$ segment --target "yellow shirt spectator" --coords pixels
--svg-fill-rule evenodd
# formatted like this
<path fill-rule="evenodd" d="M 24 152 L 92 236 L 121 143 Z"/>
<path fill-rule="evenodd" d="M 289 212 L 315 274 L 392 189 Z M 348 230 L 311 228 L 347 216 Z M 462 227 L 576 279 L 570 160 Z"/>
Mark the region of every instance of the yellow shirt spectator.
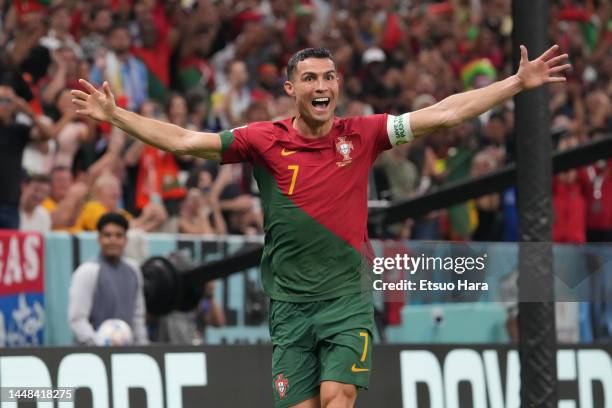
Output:
<path fill-rule="evenodd" d="M 57 205 L 56 201 L 50 197 L 46 197 L 41 204 L 50 214 L 52 212 L 56 209 Z"/>
<path fill-rule="evenodd" d="M 88 201 L 84 206 L 73 228 L 73 232 L 80 231 L 95 231 L 98 221 L 102 215 L 106 214 L 110 210 L 99 201 Z M 114 212 L 120 213 L 130 221 L 132 217 L 128 212 L 122 209 L 115 209 Z"/>

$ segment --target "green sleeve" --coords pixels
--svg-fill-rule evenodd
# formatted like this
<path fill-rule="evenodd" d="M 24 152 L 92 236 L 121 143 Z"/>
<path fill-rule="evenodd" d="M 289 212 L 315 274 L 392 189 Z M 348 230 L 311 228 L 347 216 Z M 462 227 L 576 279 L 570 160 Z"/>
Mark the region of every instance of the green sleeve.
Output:
<path fill-rule="evenodd" d="M 220 133 L 220 137 L 222 145 L 221 151 L 222 155 L 229 147 L 233 142 L 235 138 L 233 132 L 229 131 L 230 130 L 225 130 Z"/>

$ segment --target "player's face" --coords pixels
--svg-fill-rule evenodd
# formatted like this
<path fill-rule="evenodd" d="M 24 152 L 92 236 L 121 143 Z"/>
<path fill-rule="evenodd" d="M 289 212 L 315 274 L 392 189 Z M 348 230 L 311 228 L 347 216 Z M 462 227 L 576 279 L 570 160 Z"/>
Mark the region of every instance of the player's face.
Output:
<path fill-rule="evenodd" d="M 333 120 L 339 89 L 339 79 L 333 63 L 330 59 L 320 58 L 307 58 L 297 64 L 295 74 L 294 72 L 292 79 L 285 84 L 285 88 L 288 94 L 294 97 L 297 105 L 297 109 L 302 117 L 308 121 L 322 123 Z"/>
<path fill-rule="evenodd" d="M 116 224 L 110 223 L 105 225 L 99 233 L 98 240 L 102 255 L 109 258 L 120 258 L 123 254 L 127 240 L 126 231 L 120 226 Z"/>

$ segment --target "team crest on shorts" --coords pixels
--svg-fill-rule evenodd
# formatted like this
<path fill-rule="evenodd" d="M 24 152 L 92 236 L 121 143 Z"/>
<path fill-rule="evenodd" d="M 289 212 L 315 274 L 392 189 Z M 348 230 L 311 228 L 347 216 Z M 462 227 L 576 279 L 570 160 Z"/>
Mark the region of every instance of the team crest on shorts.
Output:
<path fill-rule="evenodd" d="M 281 373 L 282 374 L 278 374 L 274 382 L 275 387 L 281 399 L 285 397 L 287 389 L 288 389 L 288 379 L 284 378 L 284 375 Z"/>
<path fill-rule="evenodd" d="M 335 143 L 337 151 L 342 155 L 343 159 L 342 161 L 336 162 L 337 166 L 342 167 L 352 164 L 352 159 L 350 156 L 351 151 L 355 148 L 354 147 L 351 140 L 347 140 L 345 136 L 341 136 L 336 139 L 336 143 Z"/>

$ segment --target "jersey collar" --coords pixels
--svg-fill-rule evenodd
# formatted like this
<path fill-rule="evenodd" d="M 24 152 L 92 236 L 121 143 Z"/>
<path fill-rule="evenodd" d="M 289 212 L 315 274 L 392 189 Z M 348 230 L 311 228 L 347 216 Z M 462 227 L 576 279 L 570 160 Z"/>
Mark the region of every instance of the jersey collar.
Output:
<path fill-rule="evenodd" d="M 275 125 L 283 130 L 282 135 L 286 137 L 281 137 L 283 140 L 294 143 L 294 144 L 312 148 L 327 146 L 330 140 L 342 133 L 343 123 L 344 121 L 335 115 L 333 125 L 329 132 L 324 136 L 317 138 L 307 138 L 303 136 L 294 128 L 292 124 L 295 117 L 290 117 L 274 122 Z"/>

